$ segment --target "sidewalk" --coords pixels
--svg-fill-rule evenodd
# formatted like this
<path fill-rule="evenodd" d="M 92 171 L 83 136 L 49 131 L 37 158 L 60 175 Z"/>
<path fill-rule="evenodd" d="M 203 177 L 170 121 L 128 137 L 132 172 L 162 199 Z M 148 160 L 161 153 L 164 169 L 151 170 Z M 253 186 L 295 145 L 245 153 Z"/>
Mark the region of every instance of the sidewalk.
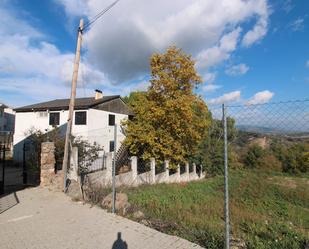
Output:
<path fill-rule="evenodd" d="M 183 239 L 174 236 L 170 236 L 159 232 L 140 224 L 118 216 L 115 216 L 97 207 L 91 207 L 80 203 L 72 202 L 63 193 L 54 193 L 42 188 L 32 188 L 23 190 L 16 193 L 19 203 L 4 212 L 0 214 L 0 247 L 14 249 L 37 249 L 72 248 L 77 249 L 81 248 L 94 249 L 174 249 L 178 248 L 187 249 L 200 247 Z M 117 241 L 117 236 L 121 237 Z"/>

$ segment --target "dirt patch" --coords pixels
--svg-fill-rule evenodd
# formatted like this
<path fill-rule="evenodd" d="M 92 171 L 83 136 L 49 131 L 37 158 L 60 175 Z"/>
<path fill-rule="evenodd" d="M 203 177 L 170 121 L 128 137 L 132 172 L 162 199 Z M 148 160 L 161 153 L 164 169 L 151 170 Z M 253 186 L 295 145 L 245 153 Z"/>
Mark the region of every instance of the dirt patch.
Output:
<path fill-rule="evenodd" d="M 272 183 L 276 185 L 285 187 L 289 188 L 294 189 L 297 187 L 296 180 L 288 177 L 272 177 L 268 178 Z M 306 180 L 306 183 L 309 184 L 309 180 Z"/>

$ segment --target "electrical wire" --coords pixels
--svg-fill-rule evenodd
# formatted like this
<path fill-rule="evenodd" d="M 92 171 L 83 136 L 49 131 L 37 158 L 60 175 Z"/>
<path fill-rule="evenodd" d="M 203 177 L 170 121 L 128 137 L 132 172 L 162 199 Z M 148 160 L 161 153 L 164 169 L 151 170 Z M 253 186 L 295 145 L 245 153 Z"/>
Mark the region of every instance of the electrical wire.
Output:
<path fill-rule="evenodd" d="M 113 7 L 121 0 L 117 0 L 115 1 L 110 5 L 104 9 L 95 16 L 92 19 L 92 20 L 85 24 L 83 30 L 84 32 L 86 29 L 90 29 L 90 27 L 94 25 L 94 23 L 98 20 Z"/>

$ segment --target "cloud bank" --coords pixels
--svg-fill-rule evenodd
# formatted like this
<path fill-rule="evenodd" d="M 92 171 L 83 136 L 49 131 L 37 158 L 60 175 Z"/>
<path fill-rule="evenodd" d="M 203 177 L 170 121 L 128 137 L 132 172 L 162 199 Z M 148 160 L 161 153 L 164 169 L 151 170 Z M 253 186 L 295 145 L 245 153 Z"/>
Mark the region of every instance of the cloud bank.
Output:
<path fill-rule="evenodd" d="M 144 89 L 147 84 L 145 80 L 149 71 L 149 56 L 155 52 L 161 52 L 171 45 L 182 47 L 186 53 L 191 53 L 196 61 L 199 73 L 205 76 L 205 81 L 208 85 L 203 87 L 205 92 L 214 91 L 221 86 L 214 84 L 216 75 L 213 69 L 231 58 L 232 54 L 241 46 L 250 46 L 264 37 L 267 31 L 269 12 L 268 0 L 222 0 L 218 1 L 206 0 L 175 0 L 167 1 L 163 0 L 151 1 L 126 0 L 119 3 L 87 32 L 85 32 L 83 45 L 86 50 L 86 55 L 81 63 L 78 86 L 79 96 L 92 94 L 92 88 L 104 88 L 105 94 L 113 94 L 117 93 L 126 94 L 133 90 Z M 1 37 L 0 46 L 0 91 L 13 98 L 6 102 L 15 105 L 21 105 L 48 99 L 68 97 L 70 90 L 69 85 L 71 80 L 74 54 L 70 52 L 63 52 L 51 42 L 48 35 L 32 26 L 18 14 L 16 8 L 7 8 L 8 1 L 0 4 L 0 18 L 4 24 L 0 32 Z M 69 20 L 82 16 L 91 18 L 108 5 L 107 1 L 93 0 L 54 0 L 54 3 L 63 6 Z"/>
<path fill-rule="evenodd" d="M 177 45 L 193 55 L 196 60 L 200 73 L 206 72 L 209 68 L 217 65 L 228 59 L 237 48 L 240 41 L 242 45 L 248 47 L 263 38 L 267 31 L 269 12 L 267 0 L 222 0 L 218 1 L 206 0 L 175 0 L 167 1 L 163 0 L 151 1 L 127 0 L 118 3 L 115 7 L 93 26 L 86 36 L 87 55 L 90 61 L 96 65 L 112 82 L 121 83 L 141 76 L 149 72 L 149 56 L 154 52 L 160 52 L 172 45 Z M 78 1 L 78 5 L 74 5 L 75 1 L 69 0 L 54 0 L 64 6 L 68 16 L 74 16 L 83 14 L 90 18 L 94 16 L 108 5 L 105 1 L 96 0 Z M 253 21 L 252 27 L 248 26 L 249 19 Z M 83 7 L 76 8 L 83 2 Z M 85 10 L 82 14 L 80 10 Z"/>

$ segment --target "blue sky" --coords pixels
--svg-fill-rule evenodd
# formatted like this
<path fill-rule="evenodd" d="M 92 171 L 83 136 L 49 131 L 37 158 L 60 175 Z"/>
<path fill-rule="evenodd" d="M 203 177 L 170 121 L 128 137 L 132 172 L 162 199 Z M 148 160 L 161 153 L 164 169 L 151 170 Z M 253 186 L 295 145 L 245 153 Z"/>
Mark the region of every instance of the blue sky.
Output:
<path fill-rule="evenodd" d="M 197 69 L 205 81 L 197 91 L 210 104 L 219 104 L 223 102 L 242 103 L 261 103 L 308 98 L 309 88 L 309 2 L 305 0 L 269 1 L 265 0 L 223 0 L 219 1 L 179 0 L 164 1 L 159 0 L 154 3 L 138 0 L 122 0 L 91 29 L 85 33 L 83 45 L 82 61 L 78 87 L 78 97 L 93 96 L 93 89 L 99 88 L 106 94 L 116 94 L 125 95 L 134 90 L 144 90 L 148 85 L 147 81 L 149 72 L 149 56 L 154 52 L 161 52 L 171 45 L 177 45 L 192 55 L 197 62 Z M 45 1 L 1 0 L 0 5 L 0 17 L 4 27 L 0 32 L 2 39 L 0 46 L 0 101 L 15 107 L 51 99 L 70 97 L 70 84 L 76 39 L 76 28 L 81 16 L 87 21 L 113 1 L 88 0 L 53 0 Z"/>

